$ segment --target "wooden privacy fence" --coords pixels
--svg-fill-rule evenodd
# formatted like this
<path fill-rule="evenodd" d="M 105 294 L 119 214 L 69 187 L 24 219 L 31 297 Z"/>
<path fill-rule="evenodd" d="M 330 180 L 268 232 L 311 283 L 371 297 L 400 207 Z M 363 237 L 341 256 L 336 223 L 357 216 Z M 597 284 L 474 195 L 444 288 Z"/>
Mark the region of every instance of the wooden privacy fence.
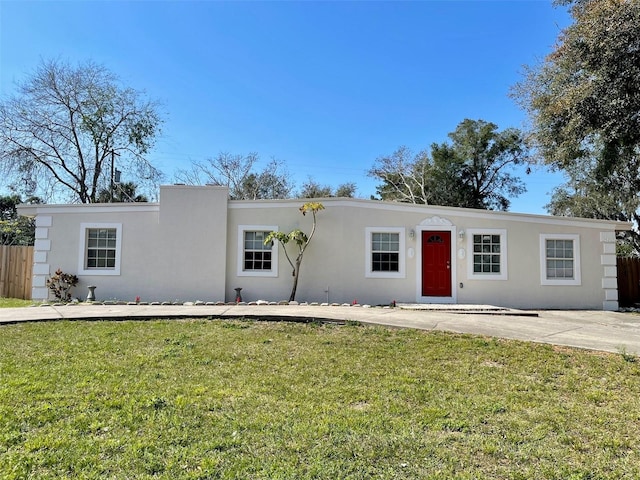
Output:
<path fill-rule="evenodd" d="M 617 264 L 618 290 L 619 303 L 621 307 L 632 306 L 640 302 L 640 258 L 625 258 L 617 257 Z"/>
<path fill-rule="evenodd" d="M 0 297 L 27 299 L 31 299 L 32 276 L 33 256 L 34 246 L 0 246 Z"/>

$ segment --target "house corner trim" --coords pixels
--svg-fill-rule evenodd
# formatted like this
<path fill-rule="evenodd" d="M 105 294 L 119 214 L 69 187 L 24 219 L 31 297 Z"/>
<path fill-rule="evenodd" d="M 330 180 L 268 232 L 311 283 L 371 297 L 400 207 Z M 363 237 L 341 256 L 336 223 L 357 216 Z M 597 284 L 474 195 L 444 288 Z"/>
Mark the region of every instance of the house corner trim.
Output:
<path fill-rule="evenodd" d="M 617 264 L 615 252 L 616 240 L 614 232 L 600 232 L 600 241 L 602 246 L 601 264 L 603 268 L 602 286 L 604 293 L 603 310 L 610 311 L 616 311 L 619 307 L 617 280 Z"/>
<path fill-rule="evenodd" d="M 46 284 L 47 279 L 50 274 L 50 265 L 48 262 L 48 256 L 51 249 L 51 241 L 49 235 L 49 230 L 53 223 L 52 216 L 42 216 L 38 215 L 35 222 L 36 226 L 36 238 L 34 244 L 34 253 L 32 271 L 32 283 L 31 296 L 32 300 L 37 300 L 46 301 L 49 296 L 49 291 Z"/>

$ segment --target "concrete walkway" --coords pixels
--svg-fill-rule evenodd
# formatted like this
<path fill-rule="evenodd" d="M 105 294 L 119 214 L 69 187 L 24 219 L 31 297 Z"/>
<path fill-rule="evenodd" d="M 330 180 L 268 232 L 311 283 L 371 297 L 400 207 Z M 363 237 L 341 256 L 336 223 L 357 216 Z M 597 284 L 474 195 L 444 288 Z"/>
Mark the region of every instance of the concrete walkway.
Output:
<path fill-rule="evenodd" d="M 480 306 L 404 305 L 394 308 L 346 306 L 291 305 L 107 305 L 82 303 L 77 305 L 28 307 L 22 308 L 0 309 L 0 324 L 10 324 L 28 321 L 135 319 L 170 318 L 251 318 L 270 320 L 312 320 L 341 322 L 350 321 L 400 328 L 408 328 L 466 333 L 620 353 L 624 352 L 640 355 L 640 314 L 596 311 L 517 311 L 485 305 Z"/>

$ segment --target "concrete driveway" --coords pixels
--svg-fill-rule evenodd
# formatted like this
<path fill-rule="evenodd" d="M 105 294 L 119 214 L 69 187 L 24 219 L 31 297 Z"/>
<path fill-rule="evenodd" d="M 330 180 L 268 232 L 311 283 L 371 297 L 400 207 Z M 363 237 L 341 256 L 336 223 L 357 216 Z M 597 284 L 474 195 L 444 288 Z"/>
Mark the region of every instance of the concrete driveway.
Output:
<path fill-rule="evenodd" d="M 516 311 L 497 307 L 464 305 L 446 306 L 405 305 L 394 308 L 347 306 L 293 305 L 118 305 L 82 304 L 59 306 L 54 305 L 9 309 L 0 309 L 0 325 L 30 321 L 123 319 L 178 318 L 251 318 L 271 320 L 312 320 L 344 322 L 349 321 L 399 328 L 408 328 L 466 333 L 605 351 L 640 355 L 640 314 L 615 312 L 591 311 Z"/>

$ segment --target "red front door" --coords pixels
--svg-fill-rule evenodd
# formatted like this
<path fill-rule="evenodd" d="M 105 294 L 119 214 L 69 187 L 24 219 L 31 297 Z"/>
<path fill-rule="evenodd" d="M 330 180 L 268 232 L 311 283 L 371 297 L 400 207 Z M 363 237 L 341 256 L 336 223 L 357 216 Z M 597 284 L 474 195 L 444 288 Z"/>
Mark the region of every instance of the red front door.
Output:
<path fill-rule="evenodd" d="M 440 296 L 445 297 L 450 297 L 452 293 L 451 274 L 451 231 L 422 231 L 422 295 L 436 297 Z"/>

